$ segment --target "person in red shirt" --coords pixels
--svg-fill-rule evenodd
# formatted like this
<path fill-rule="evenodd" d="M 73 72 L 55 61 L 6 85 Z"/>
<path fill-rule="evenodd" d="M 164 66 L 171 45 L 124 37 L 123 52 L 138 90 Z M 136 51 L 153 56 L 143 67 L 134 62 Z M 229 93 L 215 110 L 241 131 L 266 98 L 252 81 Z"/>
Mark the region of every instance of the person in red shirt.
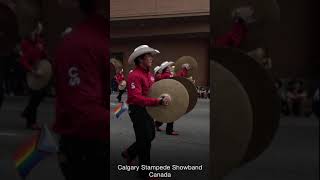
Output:
<path fill-rule="evenodd" d="M 41 23 L 37 23 L 36 28 L 31 32 L 29 36 L 21 42 L 21 56 L 20 63 L 23 68 L 26 72 L 30 72 L 36 75 L 39 75 L 37 71 L 33 67 L 40 61 L 47 58 L 47 54 L 46 53 L 43 39 L 41 38 L 42 28 Z M 21 116 L 26 119 L 26 127 L 29 129 L 37 130 L 40 128 L 37 124 L 37 110 L 41 102 L 45 97 L 47 93 L 48 87 L 38 90 L 30 90 L 31 95 L 28 103 Z"/>
<path fill-rule="evenodd" d="M 236 17 L 231 28 L 231 30 L 220 36 L 215 39 L 214 45 L 215 47 L 230 48 L 237 48 L 241 45 L 242 41 L 246 38 L 248 30 L 247 31 L 247 26 L 244 20 L 240 17 Z"/>
<path fill-rule="evenodd" d="M 121 69 L 117 74 L 116 72 L 115 79 L 116 80 L 118 87 L 119 87 L 120 84 L 124 82 L 122 81 L 125 81 L 125 77 L 123 71 L 123 69 Z M 119 92 L 118 97 L 117 95 L 118 102 L 121 102 L 122 96 L 125 91 L 125 89 L 120 89 L 118 88 Z"/>
<path fill-rule="evenodd" d="M 72 32 L 66 35 L 58 46 L 55 55 L 53 66 L 55 77 L 56 99 L 56 118 L 52 129 L 60 136 L 59 145 L 60 152 L 58 154 L 60 167 L 66 179 L 71 180 L 85 179 L 104 180 L 109 178 L 109 122 L 110 118 L 109 111 L 110 107 L 109 66 L 109 28 L 108 19 L 106 18 L 107 6 L 106 1 L 101 0 L 78 0 L 81 10 L 84 15 L 84 20 L 73 28 Z"/>
<path fill-rule="evenodd" d="M 146 108 L 148 106 L 155 106 L 168 105 L 171 101 L 170 96 L 166 96 L 155 98 L 147 97 L 149 90 L 155 81 L 154 77 L 150 71 L 150 69 L 152 66 L 153 56 L 161 52 L 150 47 L 146 45 L 138 46 L 130 56 L 128 62 L 130 64 L 135 63 L 135 69 L 129 74 L 128 79 L 128 98 L 127 103 L 129 106 L 129 115 L 132 121 L 135 134 L 137 140 L 131 146 L 122 153 L 122 157 L 126 159 L 128 164 L 131 164 L 134 159 L 138 156 L 139 161 L 139 165 L 150 165 L 151 163 L 150 159 L 151 143 L 155 136 L 155 130 L 154 121 L 151 116 L 147 113 Z M 142 178 L 150 179 L 148 171 L 140 170 L 139 173 Z"/>
<path fill-rule="evenodd" d="M 167 79 L 175 77 L 186 77 L 188 73 L 188 72 L 191 68 L 192 67 L 188 64 L 183 64 L 181 70 L 175 74 L 172 73 L 172 65 L 175 63 L 166 61 L 162 63 L 159 70 L 161 73 L 156 74 L 156 81 L 162 80 L 163 79 Z M 166 132 L 167 135 L 180 135 L 175 131 L 173 129 L 174 124 L 173 122 L 171 123 L 167 123 Z M 163 123 L 161 122 L 156 121 L 155 124 L 157 132 L 158 131 L 162 131 L 161 127 Z"/>

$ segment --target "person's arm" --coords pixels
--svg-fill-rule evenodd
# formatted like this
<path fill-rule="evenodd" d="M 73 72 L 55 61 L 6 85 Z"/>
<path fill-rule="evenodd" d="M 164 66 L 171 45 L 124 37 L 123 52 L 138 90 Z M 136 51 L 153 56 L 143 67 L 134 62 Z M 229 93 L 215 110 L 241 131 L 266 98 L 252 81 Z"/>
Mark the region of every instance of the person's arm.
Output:
<path fill-rule="evenodd" d="M 20 55 L 21 55 L 20 59 L 20 63 L 25 70 L 29 72 L 33 71 L 32 70 L 32 66 L 29 62 L 29 48 L 27 44 L 23 42 L 21 45 L 21 50 Z"/>
<path fill-rule="evenodd" d="M 119 79 L 119 75 L 115 75 L 115 80 L 117 83 L 118 85 L 120 83 Z"/>
<path fill-rule="evenodd" d="M 142 89 L 140 81 L 140 79 L 136 77 L 130 77 L 132 78 L 128 79 L 128 88 L 130 92 L 128 92 L 128 95 L 130 95 L 132 99 L 132 103 L 141 105 L 142 106 L 156 106 L 161 105 L 161 99 L 159 98 L 154 98 L 146 97 L 142 95 Z"/>
<path fill-rule="evenodd" d="M 186 77 L 188 73 L 188 70 L 185 68 L 183 68 L 183 69 L 176 73 L 175 76 L 178 77 Z"/>
<path fill-rule="evenodd" d="M 247 32 L 246 25 L 241 23 L 235 23 L 232 29 L 230 35 L 229 33 L 230 38 L 232 41 L 233 48 L 234 47 L 239 47 L 242 42 L 245 38 L 247 34 Z"/>
<path fill-rule="evenodd" d="M 173 77 L 173 74 L 169 73 L 164 73 L 160 74 L 159 80 L 165 79 L 169 79 Z"/>

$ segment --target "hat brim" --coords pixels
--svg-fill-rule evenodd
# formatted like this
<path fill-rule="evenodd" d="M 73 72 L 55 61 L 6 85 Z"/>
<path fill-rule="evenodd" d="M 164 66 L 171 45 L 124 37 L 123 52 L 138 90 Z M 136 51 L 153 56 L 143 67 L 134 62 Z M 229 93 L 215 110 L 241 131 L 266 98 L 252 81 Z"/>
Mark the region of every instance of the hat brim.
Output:
<path fill-rule="evenodd" d="M 160 67 L 162 68 L 158 69 L 161 70 L 161 71 L 170 66 L 174 64 L 174 62 L 170 62 L 165 65 Z"/>
<path fill-rule="evenodd" d="M 130 56 L 128 60 L 129 65 L 130 64 L 133 64 L 133 61 L 138 57 L 144 54 L 148 54 L 149 53 L 153 55 L 155 55 L 161 53 L 157 50 L 149 47 L 136 51 L 134 51 Z"/>

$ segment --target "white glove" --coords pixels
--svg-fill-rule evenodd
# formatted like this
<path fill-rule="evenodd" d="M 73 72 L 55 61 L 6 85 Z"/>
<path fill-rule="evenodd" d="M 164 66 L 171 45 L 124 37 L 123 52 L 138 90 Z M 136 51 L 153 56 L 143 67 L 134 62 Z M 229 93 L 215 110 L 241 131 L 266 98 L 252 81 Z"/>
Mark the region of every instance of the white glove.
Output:
<path fill-rule="evenodd" d="M 188 70 L 192 69 L 191 68 L 190 64 L 184 64 L 183 63 L 182 68 L 186 68 Z"/>

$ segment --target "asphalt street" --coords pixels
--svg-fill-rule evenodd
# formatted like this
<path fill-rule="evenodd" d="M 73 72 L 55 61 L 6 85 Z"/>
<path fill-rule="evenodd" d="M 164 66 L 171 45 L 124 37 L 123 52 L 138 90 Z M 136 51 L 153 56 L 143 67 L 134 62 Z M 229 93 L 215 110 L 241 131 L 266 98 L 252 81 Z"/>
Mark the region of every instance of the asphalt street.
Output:
<path fill-rule="evenodd" d="M 270 148 L 257 159 L 243 167 L 234 170 L 225 180 L 282 180 L 286 179 L 295 180 L 319 180 L 319 122 L 315 117 L 309 118 L 302 118 L 286 117 L 281 119 L 280 128 Z M 152 165 L 203 165 L 202 171 L 176 171 L 172 172 L 172 179 L 208 179 L 209 135 L 209 100 L 199 100 L 195 109 L 190 113 L 186 115 L 175 123 L 175 129 L 181 134 L 178 136 L 168 136 L 164 132 L 156 133 L 156 137 L 152 145 Z M 24 141 L 32 135 L 32 131 L 24 129 L 25 121 L 20 118 L 20 114 L 27 102 L 27 98 L 23 97 L 7 97 L 0 112 L 0 180 L 20 180 L 20 178 L 16 175 L 12 158 L 13 153 L 19 146 Z M 132 180 L 136 179 L 136 172 L 119 171 L 116 166 L 126 164 L 120 155 L 121 151 L 123 150 L 134 141 L 134 136 L 132 124 L 127 114 L 124 114 L 121 119 L 117 119 L 111 113 L 111 179 L 128 179 Z M 27 180 L 63 180 L 57 163 L 56 156 L 51 156 L 39 164 L 31 173 Z M 46 124 L 51 125 L 54 119 L 53 106 L 53 99 L 48 99 L 39 107 L 39 121 Z M 111 105 L 113 109 L 116 103 L 113 95 Z"/>

